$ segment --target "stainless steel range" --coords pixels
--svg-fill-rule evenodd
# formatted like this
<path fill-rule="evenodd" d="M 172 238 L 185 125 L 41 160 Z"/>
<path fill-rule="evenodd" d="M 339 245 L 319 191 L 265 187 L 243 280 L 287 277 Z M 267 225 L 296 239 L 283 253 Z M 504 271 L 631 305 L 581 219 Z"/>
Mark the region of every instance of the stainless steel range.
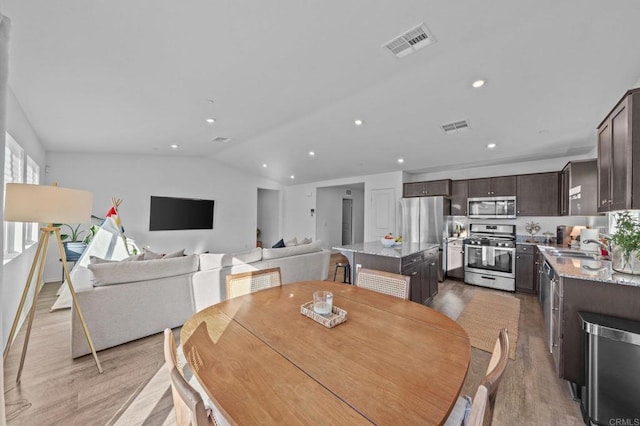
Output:
<path fill-rule="evenodd" d="M 471 224 L 469 228 L 469 237 L 464 240 L 465 264 L 465 283 L 509 291 L 515 291 L 515 225 Z"/>

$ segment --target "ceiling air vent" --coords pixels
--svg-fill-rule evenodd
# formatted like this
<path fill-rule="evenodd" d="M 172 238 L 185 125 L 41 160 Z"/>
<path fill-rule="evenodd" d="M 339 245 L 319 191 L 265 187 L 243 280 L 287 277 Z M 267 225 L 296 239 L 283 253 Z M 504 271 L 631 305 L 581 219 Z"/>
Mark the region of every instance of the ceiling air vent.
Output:
<path fill-rule="evenodd" d="M 221 137 L 214 137 L 216 138 L 212 139 L 212 142 L 221 143 L 227 143 L 231 141 L 232 140 L 231 138 Z"/>
<path fill-rule="evenodd" d="M 423 22 L 417 26 L 409 30 L 397 37 L 386 43 L 382 46 L 390 51 L 396 57 L 401 58 L 413 53 L 422 48 L 434 43 L 436 40 Z"/>
<path fill-rule="evenodd" d="M 463 121 L 452 122 L 454 123 L 449 123 L 441 125 L 442 130 L 447 134 L 463 131 L 467 130 L 469 127 L 469 123 L 465 120 L 461 120 Z"/>

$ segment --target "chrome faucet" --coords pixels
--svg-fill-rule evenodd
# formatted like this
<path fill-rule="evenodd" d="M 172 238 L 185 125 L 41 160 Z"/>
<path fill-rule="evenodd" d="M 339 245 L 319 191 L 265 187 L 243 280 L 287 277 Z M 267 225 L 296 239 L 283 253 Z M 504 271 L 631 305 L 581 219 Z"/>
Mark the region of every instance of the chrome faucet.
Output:
<path fill-rule="evenodd" d="M 598 240 L 592 239 L 587 239 L 582 242 L 586 244 L 592 243 L 596 244 L 600 247 L 605 250 L 607 250 L 608 253 L 611 254 L 611 248 L 610 244 L 604 243 Z"/>

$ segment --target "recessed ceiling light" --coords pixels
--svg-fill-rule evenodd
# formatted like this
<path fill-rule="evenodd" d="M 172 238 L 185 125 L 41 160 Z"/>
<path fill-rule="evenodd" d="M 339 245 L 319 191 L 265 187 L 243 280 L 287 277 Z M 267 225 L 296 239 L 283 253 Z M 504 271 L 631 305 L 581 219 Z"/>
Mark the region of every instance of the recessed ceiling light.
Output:
<path fill-rule="evenodd" d="M 497 145 L 494 143 L 489 143 L 488 145 L 487 143 L 487 148 L 492 149 L 496 148 Z"/>
<path fill-rule="evenodd" d="M 169 146 L 173 149 L 176 149 L 180 146 L 176 144 L 173 144 Z"/>
<path fill-rule="evenodd" d="M 354 122 L 355 125 L 357 126 L 361 126 L 363 124 L 363 120 L 359 119 L 356 119 Z"/>
<path fill-rule="evenodd" d="M 267 164 L 265 163 L 263 164 L 262 165 L 263 168 L 267 168 Z"/>
<path fill-rule="evenodd" d="M 207 117 L 206 122 L 211 124 L 214 123 L 215 123 L 216 119 L 214 118 L 208 118 Z"/>
<path fill-rule="evenodd" d="M 294 175 L 290 175 L 290 179 L 295 179 L 295 176 Z"/>
<path fill-rule="evenodd" d="M 402 158 L 398 158 L 397 162 L 401 164 L 404 163 L 404 159 Z"/>
<path fill-rule="evenodd" d="M 480 79 L 482 80 L 477 80 L 472 83 L 472 87 L 475 88 L 479 88 L 483 86 L 486 82 L 486 80 L 484 80 Z"/>
<path fill-rule="evenodd" d="M 315 152 L 313 151 L 309 151 L 309 156 L 311 156 L 311 157 L 315 156 Z"/>

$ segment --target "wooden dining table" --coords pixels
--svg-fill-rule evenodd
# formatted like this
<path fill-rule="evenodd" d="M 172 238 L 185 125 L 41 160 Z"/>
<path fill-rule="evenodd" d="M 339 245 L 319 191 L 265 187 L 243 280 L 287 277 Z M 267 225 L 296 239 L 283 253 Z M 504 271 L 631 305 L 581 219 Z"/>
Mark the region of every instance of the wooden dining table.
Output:
<path fill-rule="evenodd" d="M 181 331 L 181 341 L 188 364 L 211 399 L 221 406 L 237 424 L 311 424 L 315 425 L 380 424 L 409 425 L 440 424 L 446 419 L 458 397 L 468 370 L 471 350 L 468 335 L 455 321 L 426 306 L 350 285 L 325 281 L 309 281 L 282 285 L 225 301 L 199 311 L 185 323 Z M 301 314 L 301 305 L 312 300 L 312 293 L 318 290 L 328 290 L 334 294 L 334 305 L 347 311 L 347 321 L 329 328 Z"/>

